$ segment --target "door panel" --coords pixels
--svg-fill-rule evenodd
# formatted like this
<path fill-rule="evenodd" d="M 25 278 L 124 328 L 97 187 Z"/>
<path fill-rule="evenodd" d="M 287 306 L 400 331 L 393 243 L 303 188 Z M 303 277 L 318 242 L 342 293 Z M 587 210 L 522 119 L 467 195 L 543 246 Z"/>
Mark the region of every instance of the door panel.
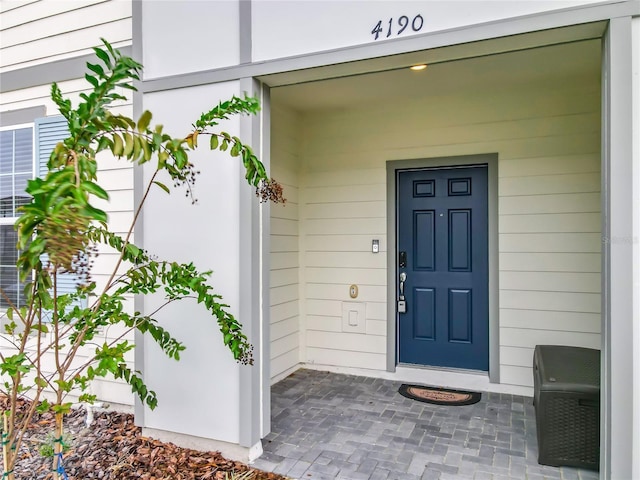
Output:
<path fill-rule="evenodd" d="M 420 211 L 414 212 L 415 222 L 414 220 L 413 241 L 415 254 L 414 269 L 421 270 L 431 271 L 435 270 L 435 211 L 431 210 L 429 211 Z"/>
<path fill-rule="evenodd" d="M 415 288 L 415 295 L 414 304 L 421 313 L 420 317 L 413 317 L 414 333 L 415 337 L 419 339 L 426 339 L 431 340 L 435 339 L 435 289 L 431 288 Z"/>
<path fill-rule="evenodd" d="M 398 258 L 406 254 L 406 266 L 397 265 L 397 274 L 405 273 L 404 294 L 406 305 L 406 313 L 398 313 L 399 361 L 403 363 L 481 370 L 488 371 L 488 301 L 487 166 L 398 171 Z M 400 298 L 399 282 L 396 295 Z"/>

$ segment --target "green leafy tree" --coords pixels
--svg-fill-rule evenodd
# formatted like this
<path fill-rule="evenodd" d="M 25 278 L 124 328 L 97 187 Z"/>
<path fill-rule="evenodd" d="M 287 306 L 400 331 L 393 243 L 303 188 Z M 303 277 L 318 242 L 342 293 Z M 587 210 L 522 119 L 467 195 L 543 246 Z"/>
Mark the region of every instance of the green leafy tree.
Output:
<path fill-rule="evenodd" d="M 137 330 L 152 337 L 168 357 L 178 360 L 185 347 L 154 319 L 154 314 L 126 313 L 126 298 L 132 295 L 163 293 L 167 304 L 192 297 L 212 314 L 219 326 L 223 341 L 238 363 L 253 364 L 252 348 L 239 323 L 207 282 L 211 272 L 199 272 L 194 264 L 159 260 L 130 241 L 137 219 L 151 189 L 159 188 L 170 194 L 171 189 L 157 179 L 161 173 L 168 174 L 175 187 L 184 187 L 190 196 L 198 173 L 189 159 L 189 152 L 197 148 L 200 139 L 208 137 L 207 144 L 211 150 L 226 151 L 243 162 L 248 184 L 254 187 L 262 201 L 284 202 L 281 186 L 268 177 L 264 167 L 250 148 L 238 138 L 217 130 L 220 121 L 239 114 L 254 114 L 260 109 L 256 98 L 235 98 L 220 103 L 197 119 L 187 136 L 174 137 L 164 132 L 162 125 L 151 125 L 152 113 L 146 110 L 136 122 L 127 116 L 110 113 L 109 107 L 113 102 L 126 99 L 121 93 L 122 89 L 135 90 L 133 81 L 138 80 L 142 66 L 104 41 L 104 48 L 94 48 L 98 63 L 88 63 L 85 77 L 91 86 L 90 92 L 81 94 L 81 102 L 74 108 L 54 83 L 50 94 L 68 124 L 69 136 L 57 145 L 51 155 L 46 176 L 29 181 L 27 189 L 32 201 L 23 207 L 16 224 L 20 254 L 17 264 L 22 281 L 26 281 L 24 305 L 13 305 L 5 292 L 0 293 L 8 304 L 2 339 L 13 347 L 0 353 L 1 392 L 6 396 L 2 437 L 4 469 L 3 477 L 12 480 L 18 452 L 26 430 L 36 412 L 53 411 L 56 421 L 54 436 L 54 472 L 58 472 L 63 446 L 63 417 L 71 408 L 70 394 L 77 395 L 80 402 L 93 402 L 96 397 L 86 392 L 92 380 L 108 376 L 124 380 L 144 404 L 153 409 L 157 404 L 156 395 L 126 361 L 124 356 L 135 347 L 124 335 L 96 346 L 96 336 L 110 325 L 124 326 L 126 332 Z M 127 234 L 121 237 L 109 230 L 106 213 L 92 204 L 96 199 L 109 200 L 109 194 L 99 185 L 97 153 L 107 151 L 117 158 L 138 165 L 149 163 L 155 168 Z M 105 244 L 119 254 L 107 283 L 99 289 L 91 278 L 90 265 L 98 244 Z M 58 294 L 56 288 L 60 274 L 73 273 L 83 280 L 72 294 Z M 48 374 L 43 364 L 45 354 L 54 358 L 53 372 Z M 43 399 L 45 389 L 53 394 L 53 400 Z M 91 344 L 94 348 L 88 358 L 84 354 Z"/>

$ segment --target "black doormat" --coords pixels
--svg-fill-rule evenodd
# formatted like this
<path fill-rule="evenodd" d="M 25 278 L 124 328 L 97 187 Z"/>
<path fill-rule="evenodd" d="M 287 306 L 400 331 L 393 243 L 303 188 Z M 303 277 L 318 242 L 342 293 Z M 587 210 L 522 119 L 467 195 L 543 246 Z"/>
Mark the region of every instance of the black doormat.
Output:
<path fill-rule="evenodd" d="M 427 403 L 439 405 L 459 406 L 475 404 L 481 400 L 481 393 L 424 386 L 414 385 L 402 384 L 398 391 L 402 395 L 407 398 Z"/>

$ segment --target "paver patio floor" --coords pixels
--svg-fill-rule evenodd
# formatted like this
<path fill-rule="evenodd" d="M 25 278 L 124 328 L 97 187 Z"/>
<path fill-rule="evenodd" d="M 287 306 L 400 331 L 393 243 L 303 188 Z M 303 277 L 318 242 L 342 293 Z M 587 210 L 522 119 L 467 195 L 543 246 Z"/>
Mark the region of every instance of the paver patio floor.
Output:
<path fill-rule="evenodd" d="M 504 394 L 484 393 L 479 403 L 467 406 L 439 406 L 407 399 L 397 392 L 401 382 L 302 369 L 272 386 L 272 431 L 263 441 L 264 454 L 252 464 L 257 468 L 278 473 L 297 480 L 315 479 L 376 480 L 516 479 L 539 480 L 546 479 L 588 480 L 598 479 L 598 472 L 564 467 L 558 468 L 538 465 L 534 407 L 531 398 Z"/>

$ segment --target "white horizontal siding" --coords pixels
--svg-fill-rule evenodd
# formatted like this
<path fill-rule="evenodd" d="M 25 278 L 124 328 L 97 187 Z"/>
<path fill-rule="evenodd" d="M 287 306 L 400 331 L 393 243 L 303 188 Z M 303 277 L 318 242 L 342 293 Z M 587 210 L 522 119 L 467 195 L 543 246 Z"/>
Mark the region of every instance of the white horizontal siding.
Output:
<path fill-rule="evenodd" d="M 500 376 L 501 374 L 501 382 L 506 384 L 524 386 L 533 388 L 534 384 L 533 385 L 532 367 L 524 366 L 515 366 L 501 363 Z"/>
<path fill-rule="evenodd" d="M 499 198 L 499 208 L 501 214 L 529 214 L 552 213 L 574 213 L 599 212 L 600 196 L 598 192 L 593 193 L 582 193 L 546 194 L 514 196 L 503 196 Z"/>
<path fill-rule="evenodd" d="M 498 158 L 500 305 L 501 382 L 531 387 L 531 358 L 535 342 L 599 346 L 600 278 L 600 81 L 595 76 L 580 83 L 553 82 L 538 88 L 533 84 L 502 91 L 467 92 L 445 97 L 415 95 L 410 102 L 380 102 L 341 110 L 304 112 L 300 144 L 299 220 L 302 293 L 300 297 L 305 347 L 302 360 L 310 363 L 384 370 L 386 365 L 387 216 L 386 161 L 497 152 Z M 366 318 L 364 334 L 342 332 L 342 306 L 345 301 L 365 303 Z M 381 240 L 381 253 L 371 253 L 372 239 Z M 348 296 L 351 283 L 359 286 L 359 296 L 353 299 Z"/>
<path fill-rule="evenodd" d="M 305 288 L 307 299 L 314 299 L 337 298 L 346 301 L 351 301 L 349 294 L 349 284 L 340 284 L 336 283 L 326 284 L 319 284 L 307 282 Z M 386 288 L 379 285 L 360 285 L 357 300 L 366 302 L 385 301 L 386 297 Z"/>
<path fill-rule="evenodd" d="M 592 313 L 600 313 L 600 294 L 580 293 L 553 291 L 513 290 L 506 289 L 507 285 L 503 285 L 500 294 L 500 306 L 504 308 L 543 311 L 558 311 Z"/>
<path fill-rule="evenodd" d="M 363 268 L 351 271 L 338 267 L 334 268 L 324 266 L 320 267 L 307 267 L 305 270 L 307 281 L 315 283 L 330 283 L 349 284 L 354 283 L 368 285 L 384 285 L 386 281 L 386 268 Z"/>
<path fill-rule="evenodd" d="M 500 347 L 500 357 L 503 365 L 508 366 L 528 367 L 532 364 L 533 354 L 533 348 L 515 347 Z"/>
<path fill-rule="evenodd" d="M 598 253 L 601 249 L 601 235 L 598 233 L 564 233 L 524 233 L 500 234 L 499 237 L 501 251 L 506 252 L 541 252 L 560 253 L 564 252 L 571 253 Z"/>
<path fill-rule="evenodd" d="M 385 350 L 386 346 L 386 340 L 385 336 L 365 335 L 355 333 L 318 331 L 313 331 L 307 330 L 307 348 L 326 348 L 327 345 L 331 345 L 333 349 L 338 350 L 352 352 L 362 352 L 375 354 Z"/>
<path fill-rule="evenodd" d="M 307 347 L 307 356 L 306 361 L 312 364 L 369 369 L 378 370 L 384 370 L 386 365 L 386 357 L 384 354 L 346 350 L 332 349 L 325 345 L 321 348 L 311 347 Z"/>
<path fill-rule="evenodd" d="M 504 290 L 520 290 L 525 289 L 539 291 L 574 292 L 585 293 L 600 293 L 601 289 L 601 274 L 593 273 L 553 272 L 520 272 L 504 271 L 500 272 L 499 281 Z"/>
<path fill-rule="evenodd" d="M 536 176 L 553 176 L 570 175 L 595 172 L 599 173 L 600 169 L 600 156 L 599 152 L 583 152 L 576 154 L 552 154 L 545 156 L 525 156 L 507 161 L 502 162 L 500 166 L 500 183 L 502 184 L 509 179 L 513 177 L 519 178 L 521 182 L 530 181 L 525 177 Z M 535 150 L 529 154 L 535 153 Z"/>
<path fill-rule="evenodd" d="M 104 38 L 117 47 L 130 44 L 132 35 L 131 17 L 132 11 L 132 2 L 128 0 L 108 0 L 100 1 L 92 0 L 72 1 L 42 0 L 37 2 L 21 3 L 8 2 L 8 8 L 1 12 L 0 34 L 2 38 L 0 49 L 0 71 L 7 71 L 70 57 L 91 53 L 91 47 L 100 45 L 100 37 Z"/>
<path fill-rule="evenodd" d="M 599 161 L 590 167 L 596 169 L 594 173 L 583 173 L 508 177 L 501 178 L 499 182 L 499 192 L 500 196 L 538 195 L 578 193 L 596 193 L 600 191 Z M 586 167 L 583 162 L 583 169 Z"/>
<path fill-rule="evenodd" d="M 270 269 L 270 374 L 272 381 L 276 381 L 300 363 L 301 339 L 300 332 L 299 231 L 298 190 L 298 173 L 297 116 L 290 110 L 274 108 L 272 114 L 271 176 L 282 184 L 286 201 L 285 205 L 272 205 L 270 225 Z"/>
<path fill-rule="evenodd" d="M 500 312 L 500 326 L 522 329 L 522 330 L 537 329 L 548 331 L 555 330 L 569 332 L 600 333 L 601 318 L 599 313 L 544 310 L 528 310 L 520 308 L 514 309 L 502 308 Z"/>
<path fill-rule="evenodd" d="M 534 349 L 536 345 L 542 344 L 561 345 L 572 345 L 598 349 L 600 346 L 600 336 L 598 333 L 568 332 L 555 330 L 551 331 L 537 330 L 531 329 L 527 331 L 527 335 L 523 335 L 519 329 L 507 328 L 500 328 L 500 334 L 504 345 Z"/>
<path fill-rule="evenodd" d="M 542 253 L 534 253 L 530 252 L 522 253 L 508 253 L 502 252 L 499 256 L 500 269 L 504 271 L 541 271 L 564 272 L 587 272 L 592 273 L 601 271 L 600 253 L 575 253 L 571 252 L 561 253 L 546 252 Z"/>
<path fill-rule="evenodd" d="M 600 232 L 600 228 L 598 224 L 600 217 L 599 211 L 592 213 L 553 213 L 531 214 L 504 214 L 500 216 L 499 223 L 499 233 L 559 233 L 563 232 L 584 233 L 596 233 Z"/>
<path fill-rule="evenodd" d="M 51 85 L 47 84 L 39 86 L 5 92 L 0 97 L 0 107 L 1 111 L 8 111 L 24 108 L 44 106 L 50 116 L 57 114 L 57 106 L 51 98 Z M 58 86 L 65 97 L 69 99 L 73 105 L 77 105 L 80 100 L 80 93 L 85 92 L 92 86 L 83 78 L 58 83 Z M 131 91 L 120 88 L 115 88 L 116 92 L 130 99 L 126 101 L 119 100 L 113 103 L 111 110 L 114 113 L 125 113 L 130 112 L 131 98 Z"/>
<path fill-rule="evenodd" d="M 104 151 L 98 158 L 98 180 L 101 186 L 106 189 L 110 196 L 109 203 L 95 198 L 93 203 L 107 213 L 111 230 L 123 235 L 128 231 L 133 217 L 133 168 L 125 161 L 118 161 Z M 58 115 L 57 108 L 49 96 L 50 86 L 40 86 L 4 93 L 0 98 L 0 112 L 45 105 L 47 116 Z M 97 395 L 100 400 L 120 405 L 133 405 L 134 398 L 129 386 L 120 381 L 99 378 L 91 387 L 91 392 Z M 91 278 L 96 282 L 98 291 L 102 291 L 119 257 L 113 250 L 101 245 L 98 250 L 99 255 L 93 259 Z M 62 82 L 59 86 L 64 93 L 77 106 L 80 92 L 86 92 L 88 83 L 83 79 Z M 110 327 L 95 339 L 100 344 L 104 341 L 113 341 L 124 333 L 119 327 Z M 131 102 L 120 101 L 113 107 L 112 112 L 131 116 L 133 112 Z M 93 347 L 88 347 L 79 353 L 78 362 L 85 360 Z M 29 5 L 37 6 L 45 3 L 49 7 L 53 4 L 60 3 L 59 7 L 64 6 L 66 2 L 35 2 Z M 44 367 L 53 370 L 53 356 L 48 356 L 45 360 L 50 363 Z M 125 308 L 132 314 L 133 305 L 130 301 Z M 133 342 L 133 333 L 128 333 L 124 337 Z M 5 13 L 2 13 L 3 28 L 5 25 Z M 118 271 L 123 272 L 126 266 L 122 265 Z M 129 361 L 133 367 L 133 353 Z M 5 38 L 2 32 L 3 46 Z"/>

